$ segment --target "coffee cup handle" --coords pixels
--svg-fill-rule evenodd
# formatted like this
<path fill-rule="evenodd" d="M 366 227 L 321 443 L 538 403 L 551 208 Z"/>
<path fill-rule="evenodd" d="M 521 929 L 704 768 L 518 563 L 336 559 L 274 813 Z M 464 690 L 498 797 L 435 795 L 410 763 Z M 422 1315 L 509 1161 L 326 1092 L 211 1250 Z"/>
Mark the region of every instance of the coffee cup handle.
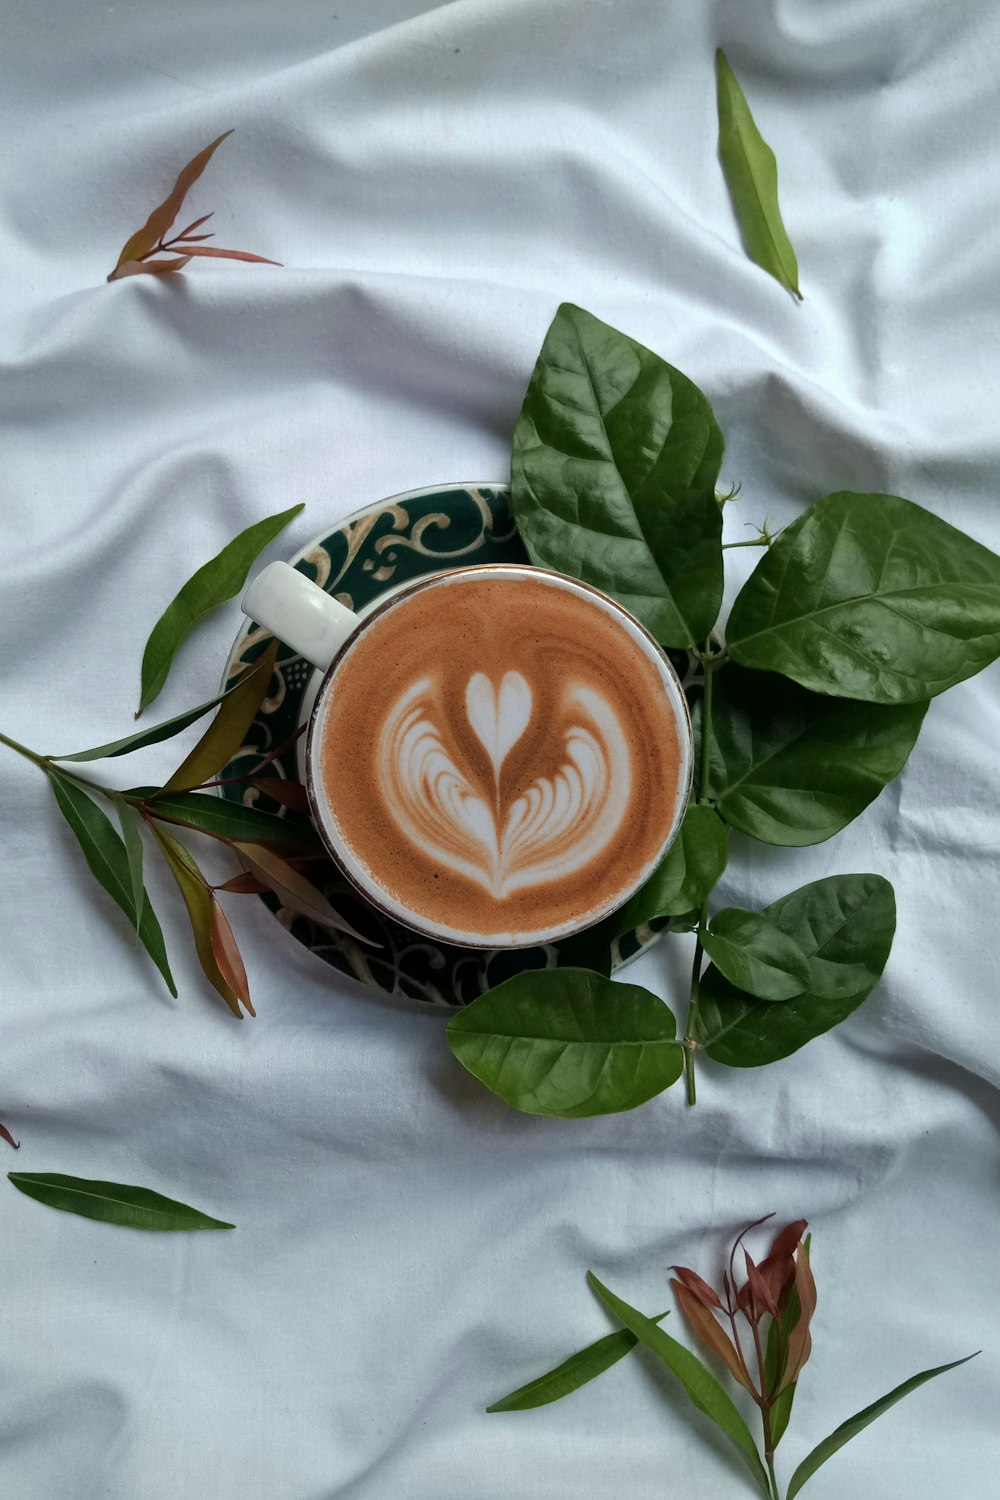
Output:
<path fill-rule="evenodd" d="M 241 608 L 248 617 L 260 624 L 323 672 L 358 625 L 358 617 L 287 563 L 279 561 L 269 565 L 257 576 L 243 597 Z"/>

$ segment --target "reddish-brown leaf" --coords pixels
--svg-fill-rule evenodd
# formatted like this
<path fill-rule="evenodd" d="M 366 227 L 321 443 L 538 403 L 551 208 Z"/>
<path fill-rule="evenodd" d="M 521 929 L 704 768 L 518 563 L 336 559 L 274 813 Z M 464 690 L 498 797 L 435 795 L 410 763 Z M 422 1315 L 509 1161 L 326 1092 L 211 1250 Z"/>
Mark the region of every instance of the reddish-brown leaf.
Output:
<path fill-rule="evenodd" d="M 765 1259 L 788 1257 L 794 1256 L 796 1250 L 808 1225 L 808 1220 L 799 1220 L 788 1225 L 777 1234 Z"/>
<path fill-rule="evenodd" d="M 250 777 L 251 784 L 272 800 L 290 809 L 308 814 L 310 810 L 306 789 L 300 782 L 280 778 Z"/>
<path fill-rule="evenodd" d="M 208 240 L 214 237 L 214 234 L 210 233 L 201 235 L 179 236 L 170 241 L 170 247 L 183 247 L 189 244 L 193 244 Z"/>
<path fill-rule="evenodd" d="M 20 1142 L 15 1141 L 9 1130 L 0 1122 L 0 1136 L 10 1144 L 15 1149 L 20 1149 Z"/>
<path fill-rule="evenodd" d="M 211 942 L 217 965 L 223 977 L 250 1015 L 255 1017 L 255 1011 L 250 997 L 248 981 L 243 961 L 229 923 L 217 901 L 212 897 L 211 910 Z"/>
<path fill-rule="evenodd" d="M 197 219 L 185 228 L 179 235 L 173 238 L 177 239 L 189 237 L 192 233 L 213 216 L 214 210 Z"/>
<path fill-rule="evenodd" d="M 220 892 L 238 894 L 261 894 L 270 888 L 248 871 L 220 885 L 214 887 L 213 889 Z"/>
<path fill-rule="evenodd" d="M 283 264 L 255 254 L 217 247 L 199 246 L 189 249 L 189 255 L 233 259 L 248 262 L 261 263 L 279 266 Z"/>
<path fill-rule="evenodd" d="M 754 1388 L 729 1337 L 714 1315 L 684 1283 L 672 1278 L 671 1284 L 683 1313 L 693 1331 L 705 1346 L 724 1361 L 734 1379 L 748 1391 L 754 1394 Z"/>
<path fill-rule="evenodd" d="M 757 1320 L 765 1310 L 773 1317 L 777 1318 L 779 1313 L 776 1301 L 767 1282 L 745 1248 L 744 1254 L 749 1286 L 754 1306 L 755 1315 Z"/>
<path fill-rule="evenodd" d="M 800 1249 L 796 1259 L 795 1285 L 800 1305 L 800 1317 L 789 1334 L 785 1369 L 779 1389 L 779 1393 L 797 1381 L 799 1373 L 811 1354 L 812 1343 L 809 1325 L 816 1306 L 817 1297 L 815 1284 L 808 1257 L 804 1249 Z"/>
<path fill-rule="evenodd" d="M 722 1304 L 714 1289 L 702 1278 L 692 1270 L 678 1265 L 668 1268 L 675 1271 L 680 1279 L 691 1293 L 707 1308 L 721 1308 Z"/>
<path fill-rule="evenodd" d="M 172 225 L 190 189 L 200 176 L 217 148 L 233 131 L 228 130 L 195 156 L 181 171 L 170 194 L 150 215 L 143 227 L 130 237 L 122 249 L 116 271 L 129 261 L 138 261 L 155 247 Z"/>
<path fill-rule="evenodd" d="M 164 854 L 180 890 L 189 914 L 197 954 L 203 971 L 211 984 L 237 1018 L 242 1019 L 240 997 L 223 972 L 216 957 L 213 913 L 217 906 L 205 879 L 187 848 L 159 825 L 151 822 L 150 826 Z"/>
<path fill-rule="evenodd" d="M 795 1252 L 808 1225 L 808 1221 L 802 1220 L 788 1225 L 776 1237 L 766 1258 L 759 1264 L 758 1269 L 766 1281 L 778 1306 L 783 1309 L 794 1280 L 795 1270 Z"/>
<path fill-rule="evenodd" d="M 157 261 L 153 260 L 144 262 L 133 260 L 121 262 L 107 278 L 109 282 L 131 276 L 146 274 L 159 276 L 181 271 L 189 262 L 191 255 L 188 254 L 174 258 Z"/>
<path fill-rule="evenodd" d="M 233 847 L 250 868 L 281 900 L 285 906 L 308 917 L 320 925 L 344 932 L 360 941 L 376 948 L 380 945 L 360 934 L 335 911 L 319 889 L 278 855 L 261 844 L 234 841 Z"/>

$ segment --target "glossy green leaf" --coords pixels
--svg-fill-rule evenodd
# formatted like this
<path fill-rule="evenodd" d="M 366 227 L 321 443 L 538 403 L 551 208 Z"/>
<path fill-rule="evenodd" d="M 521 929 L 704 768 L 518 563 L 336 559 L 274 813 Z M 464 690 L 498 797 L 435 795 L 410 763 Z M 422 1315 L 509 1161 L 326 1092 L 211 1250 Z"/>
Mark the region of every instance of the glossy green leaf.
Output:
<path fill-rule="evenodd" d="M 749 257 L 800 299 L 797 259 L 783 222 L 778 201 L 777 163 L 774 154 L 759 132 L 742 89 L 723 51 L 716 51 L 717 97 L 719 124 L 719 155 Z"/>
<path fill-rule="evenodd" d="M 729 665 L 715 675 L 712 726 L 711 788 L 719 813 L 733 828 L 765 842 L 785 846 L 812 845 L 830 838 L 860 814 L 902 768 L 918 736 L 928 703 L 898 704 L 861 703 L 814 693 L 776 674 L 750 671 Z"/>
<path fill-rule="evenodd" d="M 49 756 L 50 759 L 66 762 L 84 762 L 123 755 L 175 736 L 221 703 L 239 688 L 244 687 L 251 673 L 256 673 L 261 665 L 259 661 L 233 681 L 222 694 L 155 726 L 151 726 L 114 741 L 74 754 Z"/>
<path fill-rule="evenodd" d="M 703 948 L 718 969 L 736 988 L 758 998 L 777 1002 L 787 1000 L 803 993 L 811 979 L 811 965 L 793 937 L 761 914 L 739 908 L 724 908 L 713 917 L 708 930 L 701 935 Z"/>
<path fill-rule="evenodd" d="M 849 874 L 825 878 L 796 890 L 766 908 L 763 915 L 795 941 L 810 963 L 810 979 L 805 993 L 779 1004 L 753 999 L 728 982 L 713 965 L 699 983 L 698 1040 L 716 1061 L 735 1067 L 758 1067 L 781 1059 L 847 1018 L 867 997 L 881 976 L 890 951 L 895 928 L 895 903 L 891 884 L 877 874 Z"/>
<path fill-rule="evenodd" d="M 150 813 L 158 819 L 188 827 L 224 841 L 248 841 L 304 849 L 315 848 L 317 837 L 311 825 L 293 823 L 281 816 L 239 803 L 227 801 L 211 792 L 196 791 L 159 793 L 153 787 Z M 137 788 L 136 793 L 146 792 L 146 788 Z"/>
<path fill-rule="evenodd" d="M 250 569 L 259 554 L 304 508 L 301 503 L 256 523 L 239 534 L 217 555 L 195 572 L 175 597 L 155 625 L 147 642 L 142 660 L 139 714 L 157 697 L 164 684 L 176 654 L 194 626 L 203 616 L 238 593 L 245 584 Z"/>
<path fill-rule="evenodd" d="M 487 1408 L 488 1413 L 529 1410 L 554 1402 L 574 1392 L 616 1364 L 637 1346 L 639 1340 L 628 1329 L 619 1329 L 591 1344 L 543 1375 L 524 1385 Z M 669 1313 L 663 1313 L 651 1321 L 658 1325 Z"/>
<path fill-rule="evenodd" d="M 782 1380 L 789 1336 L 800 1318 L 801 1304 L 794 1282 L 781 1317 L 781 1337 L 779 1341 L 778 1324 L 772 1319 L 769 1326 L 765 1354 L 765 1378 L 767 1391 L 773 1392 Z M 787 1429 L 793 1406 L 797 1382 L 793 1381 L 778 1394 L 771 1407 L 770 1418 L 772 1445 L 776 1448 Z M 806 1236 L 801 1252 L 808 1259 L 810 1254 L 811 1236 Z"/>
<path fill-rule="evenodd" d="M 813 1474 L 835 1453 L 896 1403 L 928 1381 L 962 1365 L 977 1355 L 973 1355 L 918 1373 L 843 1423 L 825 1439 L 799 1464 L 792 1477 L 787 1492 L 787 1500 L 793 1500 Z"/>
<path fill-rule="evenodd" d="M 611 1292 L 589 1271 L 587 1280 L 604 1302 L 631 1333 L 666 1365 L 679 1380 L 695 1407 L 713 1421 L 736 1446 L 765 1498 L 770 1494 L 767 1477 L 751 1432 L 726 1390 L 694 1354 L 669 1336 L 650 1319 Z"/>
<path fill-rule="evenodd" d="M 779 673 L 814 691 L 877 703 L 919 703 L 981 670 L 1000 654 L 1000 557 L 913 502 L 890 495 L 837 493 L 818 501 L 781 533 L 762 558 L 736 600 L 726 629 L 730 658 L 745 667 Z"/>
<path fill-rule="evenodd" d="M 165 784 L 164 790 L 169 791 L 196 787 L 216 776 L 238 752 L 269 688 L 280 644 L 275 640 L 251 672 L 241 676 L 234 688 L 225 698 L 211 724 L 198 742 Z"/>
<path fill-rule="evenodd" d="M 698 911 L 725 869 L 728 855 L 728 832 L 714 810 L 706 806 L 691 803 L 686 811 L 678 834 L 657 870 L 624 906 L 593 927 L 560 944 L 561 963 L 592 969 L 606 975 L 610 974 L 613 942 L 622 935 L 661 917 L 682 917 Z"/>
<path fill-rule="evenodd" d="M 205 976 L 237 1019 L 243 1019 L 242 1003 L 253 1016 L 254 1011 L 245 990 L 241 994 L 231 981 L 233 977 L 227 965 L 220 965 L 217 949 L 218 939 L 218 903 L 190 853 L 183 844 L 157 825 L 153 825 L 153 832 L 162 850 L 180 891 L 188 912 L 198 958 Z"/>
<path fill-rule="evenodd" d="M 126 846 L 101 808 L 78 786 L 53 768 L 48 773 L 57 804 L 80 844 L 92 874 L 120 907 L 133 927 L 137 927 L 140 940 L 161 973 L 172 996 L 176 997 L 177 993 L 167 958 L 162 931 L 146 892 L 138 918 L 133 892 L 133 875 Z"/>
<path fill-rule="evenodd" d="M 614 982 L 586 970 L 568 968 L 523 972 L 485 994 L 451 1017 L 446 1030 L 449 1047 L 461 1063 L 504 1101 L 522 1112 L 568 1118 L 579 1118 L 633 1109 L 675 1083 L 683 1068 L 683 1046 L 676 1040 L 675 1017 L 661 999 L 638 986 Z"/>
<path fill-rule="evenodd" d="M 563 303 L 549 329 L 535 367 L 513 437 L 511 497 L 516 524 L 532 561 L 581 579 L 622 602 L 664 646 L 688 647 L 707 637 L 718 615 L 722 597 L 721 512 L 714 495 L 723 453 L 723 439 L 706 398 L 691 381 L 648 349 L 578 307 Z"/>
<path fill-rule="evenodd" d="M 118 793 L 112 793 L 112 799 L 122 832 L 123 841 L 126 851 L 131 882 L 131 891 L 137 930 L 141 923 L 141 917 L 145 901 L 145 893 L 143 881 L 143 861 L 144 853 L 141 832 L 142 820 L 135 808 Z"/>
<path fill-rule="evenodd" d="M 156 1231 L 188 1231 L 233 1229 L 234 1225 L 210 1217 L 194 1209 L 146 1188 L 94 1180 L 82 1179 L 57 1173 L 37 1173 L 11 1172 L 7 1177 L 22 1193 L 52 1208 L 128 1228 Z"/>

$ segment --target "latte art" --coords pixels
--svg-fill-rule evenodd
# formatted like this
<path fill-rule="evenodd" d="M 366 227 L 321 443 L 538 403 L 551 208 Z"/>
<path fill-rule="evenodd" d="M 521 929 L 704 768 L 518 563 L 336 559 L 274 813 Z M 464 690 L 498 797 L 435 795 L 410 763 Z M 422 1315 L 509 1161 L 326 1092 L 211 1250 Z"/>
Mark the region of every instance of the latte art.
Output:
<path fill-rule="evenodd" d="M 611 704 L 598 692 L 579 682 L 567 685 L 562 702 L 568 725 L 564 732 L 565 761 L 551 777 L 540 776 L 506 803 L 501 793 L 501 770 L 506 757 L 530 724 L 533 706 L 532 688 L 521 672 L 506 672 L 497 689 L 483 672 L 470 677 L 464 695 L 467 722 L 486 751 L 493 786 L 475 787 L 456 765 L 454 748 L 434 718 L 431 678 L 421 678 L 403 694 L 388 715 L 379 741 L 378 766 L 391 814 L 410 843 L 436 857 L 446 869 L 475 881 L 499 901 L 517 890 L 571 877 L 600 853 L 619 830 L 631 797 L 631 768 L 627 742 Z"/>
<path fill-rule="evenodd" d="M 600 596 L 541 570 L 515 567 L 444 574 L 391 602 L 361 625 L 331 669 L 310 739 L 318 815 L 345 870 L 369 897 L 404 924 L 448 940 L 503 946 L 533 945 L 597 920 L 619 903 L 653 870 L 678 819 L 687 793 L 688 753 L 682 745 L 675 684 L 655 645 L 628 616 Z"/>

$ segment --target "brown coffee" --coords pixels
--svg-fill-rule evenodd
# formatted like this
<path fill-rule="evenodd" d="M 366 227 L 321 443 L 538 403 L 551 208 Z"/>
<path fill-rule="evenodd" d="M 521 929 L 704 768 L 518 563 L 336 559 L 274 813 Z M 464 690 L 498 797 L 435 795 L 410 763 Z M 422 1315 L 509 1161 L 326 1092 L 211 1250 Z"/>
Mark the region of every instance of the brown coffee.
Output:
<path fill-rule="evenodd" d="M 314 746 L 314 776 L 347 868 L 387 910 L 454 941 L 528 943 L 556 929 L 587 925 L 614 907 L 654 863 L 675 821 L 687 763 L 660 656 L 615 607 L 544 572 L 503 568 L 453 573 L 414 590 L 371 617 L 351 639 L 334 668 Z"/>

